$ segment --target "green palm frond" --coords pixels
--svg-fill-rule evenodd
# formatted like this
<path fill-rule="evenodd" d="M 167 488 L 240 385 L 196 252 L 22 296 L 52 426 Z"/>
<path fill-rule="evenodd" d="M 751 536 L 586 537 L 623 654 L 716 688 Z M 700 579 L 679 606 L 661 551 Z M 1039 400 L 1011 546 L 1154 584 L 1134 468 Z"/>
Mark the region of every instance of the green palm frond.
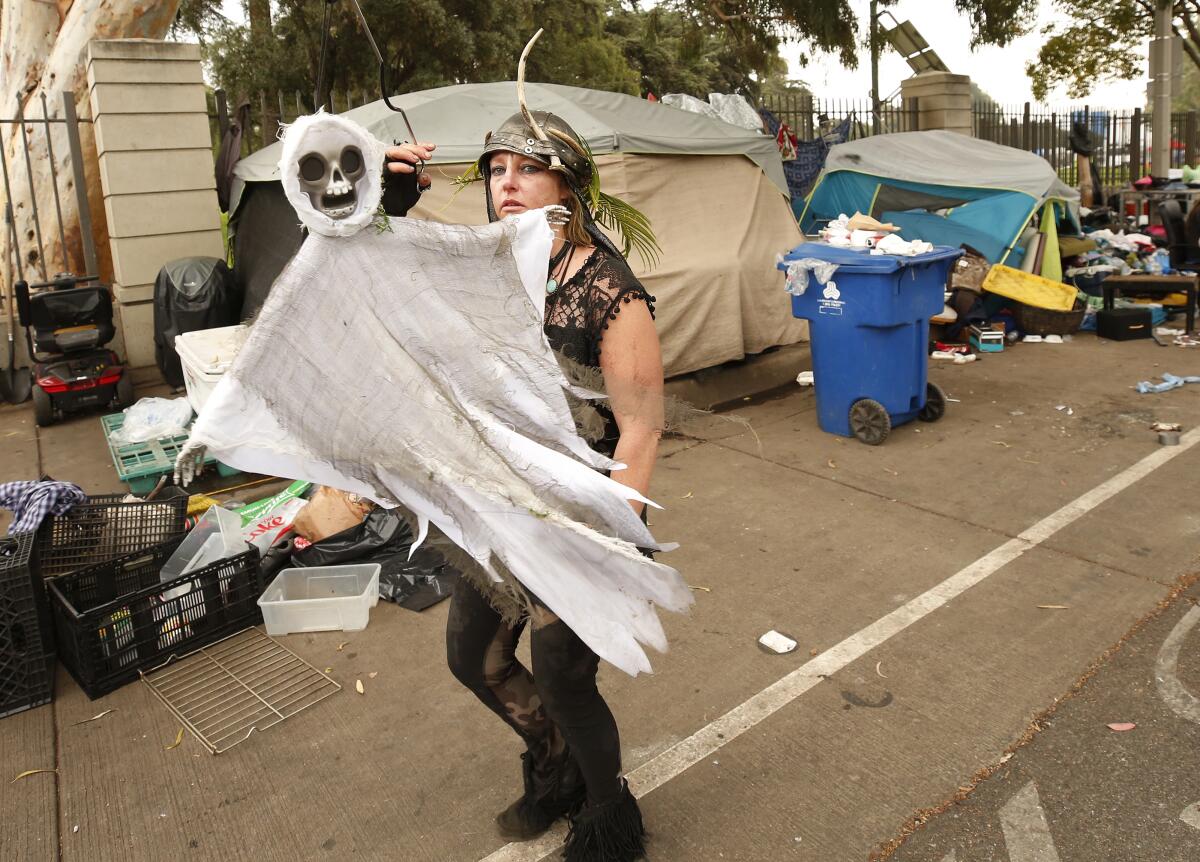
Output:
<path fill-rule="evenodd" d="M 636 250 L 644 266 L 651 268 L 657 264 L 661 250 L 656 239 L 649 219 L 639 210 L 620 199 L 599 191 L 594 209 L 596 220 L 602 227 L 619 232 L 623 243 L 623 252 L 627 257 L 631 249 Z"/>
<path fill-rule="evenodd" d="M 638 209 L 618 198 L 601 191 L 599 170 L 589 146 L 584 140 L 582 143 L 591 166 L 591 179 L 588 187 L 585 191 L 597 222 L 603 228 L 620 233 L 623 255 L 628 256 L 631 250 L 635 250 L 645 267 L 651 268 L 658 264 L 661 248 L 656 240 L 650 220 Z"/>

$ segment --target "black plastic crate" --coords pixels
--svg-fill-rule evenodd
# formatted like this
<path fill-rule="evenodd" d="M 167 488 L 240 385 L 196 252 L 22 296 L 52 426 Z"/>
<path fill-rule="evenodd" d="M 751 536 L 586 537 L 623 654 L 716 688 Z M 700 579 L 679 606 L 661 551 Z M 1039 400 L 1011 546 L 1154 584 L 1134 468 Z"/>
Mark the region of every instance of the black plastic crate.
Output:
<path fill-rule="evenodd" d="M 34 533 L 22 533 L 7 537 L 0 537 L 0 718 L 50 702 L 53 697 L 54 648 L 48 604 L 43 583 L 35 574 L 33 563 Z"/>
<path fill-rule="evenodd" d="M 37 541 L 37 570 L 45 578 L 64 574 L 158 546 L 163 543 L 181 540 L 186 531 L 187 497 L 145 502 L 124 502 L 122 495 L 97 495 L 74 507 L 63 515 L 47 517 L 39 531 Z"/>
<path fill-rule="evenodd" d="M 166 582 L 160 582 L 160 570 L 180 542 L 174 541 L 46 581 L 54 617 L 58 656 L 92 700 L 138 678 L 139 672 L 158 666 L 174 655 L 181 655 L 262 621 L 257 601 L 264 589 L 258 569 L 259 553 L 255 548 Z"/>

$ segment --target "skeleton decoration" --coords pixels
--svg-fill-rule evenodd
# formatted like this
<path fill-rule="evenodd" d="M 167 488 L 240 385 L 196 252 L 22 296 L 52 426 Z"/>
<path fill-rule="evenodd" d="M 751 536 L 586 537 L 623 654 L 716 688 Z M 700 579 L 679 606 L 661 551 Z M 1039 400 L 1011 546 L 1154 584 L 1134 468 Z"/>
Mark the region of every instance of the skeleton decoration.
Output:
<path fill-rule="evenodd" d="M 375 218 L 381 196 L 383 145 L 358 124 L 337 115 L 319 113 L 299 118 L 288 126 L 283 137 L 283 150 L 280 162 L 280 174 L 286 196 L 310 232 L 333 236 L 346 236 L 356 232 Z"/>
<path fill-rule="evenodd" d="M 446 225 L 405 218 L 389 218 L 388 230 L 358 230 L 374 216 L 381 148 L 348 120 L 318 116 L 293 123 L 285 139 L 284 167 L 290 168 L 289 198 L 312 234 L 278 278 L 239 356 L 200 411 L 176 471 L 184 473 L 205 448 L 222 462 L 246 471 L 317 482 L 368 497 L 384 506 L 404 505 L 417 519 L 419 545 L 432 523 L 496 581 L 512 576 L 577 633 L 596 653 L 630 674 L 651 670 L 642 643 L 664 651 L 667 640 L 653 605 L 681 612 L 692 603 L 691 591 L 674 569 L 645 557 L 638 548 L 663 550 L 627 501 L 652 502 L 601 472 L 624 466 L 590 449 L 576 431 L 565 391 L 596 397 L 570 386 L 543 333 L 544 284 L 552 239 L 547 210 L 535 210 L 481 227 Z M 316 201 L 300 186 L 304 155 L 333 153 L 347 184 L 352 172 L 343 154 L 351 144 L 367 159 L 350 214 L 344 192 L 315 189 Z"/>

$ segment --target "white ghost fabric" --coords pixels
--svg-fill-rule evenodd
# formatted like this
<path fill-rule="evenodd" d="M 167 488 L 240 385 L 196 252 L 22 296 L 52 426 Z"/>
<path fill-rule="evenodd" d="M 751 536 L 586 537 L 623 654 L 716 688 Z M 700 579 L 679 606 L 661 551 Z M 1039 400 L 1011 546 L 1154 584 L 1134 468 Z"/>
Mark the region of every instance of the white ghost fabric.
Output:
<path fill-rule="evenodd" d="M 286 127 L 282 139 L 283 146 L 279 164 L 281 181 L 286 197 L 310 232 L 328 236 L 347 236 L 357 233 L 375 219 L 382 195 L 383 144 L 358 124 L 339 116 L 319 112 L 313 115 L 302 116 Z M 336 182 L 337 178 L 332 172 L 336 158 L 348 148 L 356 149 L 361 157 L 360 170 L 356 171 L 357 177 L 347 184 L 353 189 L 352 209 L 348 215 L 332 217 L 315 205 L 306 188 L 309 184 L 301 174 L 301 164 L 307 155 L 316 154 L 329 168 L 324 175 L 324 183 Z"/>
<path fill-rule="evenodd" d="M 627 502 L 643 497 L 599 471 L 622 467 L 589 447 L 576 431 L 564 390 L 571 388 L 544 336 L 540 306 L 552 235 L 541 210 L 482 227 L 453 226 L 403 218 L 381 219 L 375 225 L 346 236 L 311 235 L 276 282 L 241 352 L 200 413 L 188 442 L 204 444 L 216 458 L 238 469 L 312 481 L 364 495 L 386 506 L 401 504 L 417 515 L 421 540 L 431 522 L 499 581 L 497 560 L 600 656 L 630 674 L 651 670 L 642 644 L 666 650 L 666 638 L 654 606 L 681 612 L 692 603 L 692 594 L 676 570 L 643 556 L 637 548 L 670 550 L 657 543 Z"/>

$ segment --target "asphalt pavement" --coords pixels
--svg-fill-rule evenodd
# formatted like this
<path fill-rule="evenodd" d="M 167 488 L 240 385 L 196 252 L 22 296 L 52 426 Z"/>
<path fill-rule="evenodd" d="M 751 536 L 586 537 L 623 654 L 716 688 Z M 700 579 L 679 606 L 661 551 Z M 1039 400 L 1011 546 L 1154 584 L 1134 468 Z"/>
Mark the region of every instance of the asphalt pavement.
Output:
<path fill-rule="evenodd" d="M 872 447 L 819 430 L 812 390 L 793 386 L 695 423 L 663 445 L 650 495 L 664 507 L 649 516 L 656 536 L 681 546 L 660 559 L 677 567 L 697 594 L 689 615 L 662 615 L 671 649 L 651 656 L 655 673 L 634 679 L 604 665 L 599 684 L 620 725 L 624 764 L 645 816 L 651 861 L 857 862 L 889 853 L 899 860 L 1047 862 L 1174 862 L 1199 858 L 1197 748 L 1199 725 L 1185 717 L 1200 691 L 1200 624 L 1177 634 L 1173 678 L 1155 670 L 1173 629 L 1187 621 L 1196 591 L 1171 598 L 1196 572 L 1200 515 L 1193 501 L 1200 468 L 1200 385 L 1140 396 L 1132 385 L 1163 374 L 1200 375 L 1200 351 L 1077 337 L 1067 345 L 1019 345 L 969 365 L 934 365 L 930 375 L 952 399 L 942 421 L 898 426 L 883 446 Z M 553 857 L 561 831 L 542 842 L 505 845 L 491 821 L 520 788 L 519 740 L 451 677 L 444 662 L 445 603 L 416 614 L 381 601 L 364 632 L 290 635 L 280 641 L 343 686 L 342 692 L 214 757 L 139 682 L 92 702 L 61 668 L 53 704 L 0 720 L 0 860 L 287 862 L 330 859 L 519 862 Z M 53 475 L 95 492 L 119 490 L 96 416 L 36 430 L 26 409 L 0 408 L 0 479 Z M 799 641 L 791 654 L 767 654 L 756 643 L 771 628 Z M 1158 420 L 1185 426 L 1180 446 L 1161 446 L 1150 426 Z M 1170 703 L 1161 694 L 1158 677 L 1177 680 Z M 1166 600 L 1166 609 L 1104 658 Z M 1074 697 L 1063 700 L 1094 667 L 1100 667 Z"/>

